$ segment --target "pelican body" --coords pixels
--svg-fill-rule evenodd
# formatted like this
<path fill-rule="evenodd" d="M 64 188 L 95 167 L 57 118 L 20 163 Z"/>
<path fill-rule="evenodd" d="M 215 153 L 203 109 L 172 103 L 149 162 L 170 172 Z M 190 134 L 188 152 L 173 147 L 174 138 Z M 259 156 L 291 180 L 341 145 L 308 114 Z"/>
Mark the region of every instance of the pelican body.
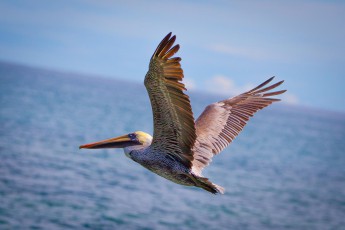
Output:
<path fill-rule="evenodd" d="M 224 188 L 211 182 L 202 175 L 202 170 L 212 161 L 212 157 L 218 154 L 233 141 L 246 124 L 250 117 L 258 111 L 279 100 L 270 96 L 278 95 L 283 93 L 287 90 L 270 91 L 283 83 L 283 81 L 267 86 L 274 77 L 267 80 L 253 89 L 231 98 L 208 105 L 196 121 L 194 119 L 189 98 L 185 93 L 186 89 L 182 81 L 183 77 L 183 71 L 180 64 L 181 58 L 172 56 L 179 50 L 179 45 L 174 45 L 176 38 L 169 33 L 159 44 L 151 58 L 148 71 L 144 82 L 149 95 L 153 114 L 154 132 L 153 136 L 142 131 L 138 131 L 117 137 L 83 145 L 79 148 L 97 149 L 102 148 L 123 148 L 126 156 L 151 171 L 169 180 L 181 185 L 198 187 L 215 194 L 224 192 Z"/>

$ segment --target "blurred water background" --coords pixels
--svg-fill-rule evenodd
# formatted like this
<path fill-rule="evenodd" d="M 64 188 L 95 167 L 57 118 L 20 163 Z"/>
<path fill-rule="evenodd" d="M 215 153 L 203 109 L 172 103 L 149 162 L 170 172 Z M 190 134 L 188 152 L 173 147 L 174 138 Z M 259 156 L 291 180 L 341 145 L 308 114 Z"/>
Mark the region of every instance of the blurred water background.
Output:
<path fill-rule="evenodd" d="M 226 189 L 226 194 L 216 196 L 197 188 L 182 187 L 153 174 L 125 157 L 121 150 L 78 150 L 78 145 L 140 130 L 152 133 L 152 114 L 147 94 L 143 85 L 116 80 L 26 67 L 0 62 L 0 229 L 344 229 L 345 223 L 345 115 L 341 113 L 276 104 L 256 115 L 229 148 L 215 158 L 203 174 Z M 205 106 L 222 98 L 218 96 L 190 92 L 193 110 L 196 117 L 200 114 Z"/>

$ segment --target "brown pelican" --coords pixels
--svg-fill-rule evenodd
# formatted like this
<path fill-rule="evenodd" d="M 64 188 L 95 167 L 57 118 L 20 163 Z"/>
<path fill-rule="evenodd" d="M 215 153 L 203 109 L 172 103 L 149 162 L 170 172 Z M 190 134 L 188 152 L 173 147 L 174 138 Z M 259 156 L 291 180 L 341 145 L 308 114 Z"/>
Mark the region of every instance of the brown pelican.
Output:
<path fill-rule="evenodd" d="M 203 112 L 195 122 L 193 116 L 189 98 L 185 93 L 185 85 L 181 82 L 183 78 L 183 71 L 180 64 L 181 58 L 172 56 L 179 50 L 179 45 L 173 46 L 176 38 L 169 33 L 159 44 L 151 58 L 148 71 L 145 77 L 144 83 L 148 92 L 153 112 L 154 132 L 153 137 L 145 132 L 139 131 L 97 142 L 81 145 L 80 148 L 96 149 L 101 148 L 124 148 L 125 155 L 149 170 L 169 180 L 182 185 L 199 187 L 215 194 L 225 192 L 222 187 L 213 183 L 206 178 L 202 176 L 202 170 L 209 165 L 213 156 L 218 154 L 233 141 L 246 124 L 250 117 L 259 110 L 279 100 L 270 96 L 282 94 L 287 90 L 270 91 L 283 83 L 283 81 L 267 86 L 272 81 L 273 77 L 254 88 L 237 96 L 208 105 Z"/>

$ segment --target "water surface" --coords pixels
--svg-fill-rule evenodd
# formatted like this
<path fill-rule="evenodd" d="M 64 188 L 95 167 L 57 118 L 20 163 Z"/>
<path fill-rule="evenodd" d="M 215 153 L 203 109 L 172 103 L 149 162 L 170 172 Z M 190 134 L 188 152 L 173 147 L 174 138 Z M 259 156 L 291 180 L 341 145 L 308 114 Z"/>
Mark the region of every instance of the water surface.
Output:
<path fill-rule="evenodd" d="M 210 167 L 203 174 L 226 189 L 225 195 L 216 196 L 197 188 L 182 187 L 153 174 L 125 157 L 121 150 L 78 150 L 78 145 L 140 130 L 152 133 L 152 118 L 149 100 L 143 85 L 108 79 L 50 71 L 0 63 L 0 200 L 0 229 L 343 229 L 345 225 L 345 114 L 275 104 L 271 108 L 259 112 L 250 122 L 232 145 L 214 159 Z M 194 112 L 198 116 L 207 104 L 223 98 L 195 93 L 190 93 Z"/>

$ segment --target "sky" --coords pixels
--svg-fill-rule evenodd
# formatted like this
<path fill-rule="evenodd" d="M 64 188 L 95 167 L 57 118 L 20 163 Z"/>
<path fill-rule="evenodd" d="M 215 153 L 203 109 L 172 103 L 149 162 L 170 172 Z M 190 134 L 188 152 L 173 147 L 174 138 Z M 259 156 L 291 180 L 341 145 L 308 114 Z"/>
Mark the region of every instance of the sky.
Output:
<path fill-rule="evenodd" d="M 262 0 L 257 1 L 197 0 L 176 1 L 152 0 L 143 1 L 77 0 L 64 0 L 54 1 L 36 0 L 32 1 L 20 0 L 0 0 L 0 60 L 56 70 L 89 74 L 129 80 L 133 82 L 143 82 L 151 55 L 160 41 L 167 33 L 172 32 L 177 35 L 177 42 L 181 47 L 177 56 L 181 57 L 185 77 L 184 81 L 188 89 L 220 94 L 228 96 L 240 93 L 262 82 L 272 76 L 276 76 L 275 81 L 286 80 L 281 88 L 289 90 L 281 97 L 284 103 L 335 111 L 345 112 L 345 1 L 302 0 L 298 1 Z"/>

